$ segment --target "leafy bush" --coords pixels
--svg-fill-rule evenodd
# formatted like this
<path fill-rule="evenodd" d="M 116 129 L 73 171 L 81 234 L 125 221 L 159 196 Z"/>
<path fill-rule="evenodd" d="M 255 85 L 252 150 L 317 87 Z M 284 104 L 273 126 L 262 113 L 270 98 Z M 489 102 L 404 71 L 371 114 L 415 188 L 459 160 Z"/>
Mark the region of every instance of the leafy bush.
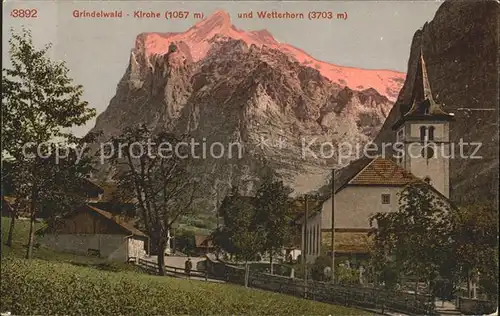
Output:
<path fill-rule="evenodd" d="M 383 283 L 384 281 L 384 285 L 386 289 L 391 290 L 396 288 L 396 287 L 399 283 L 400 282 L 399 271 L 396 266 L 393 263 L 392 265 L 388 265 L 384 267 L 380 274 L 380 278 Z"/>
<path fill-rule="evenodd" d="M 175 245 L 176 249 L 188 255 L 194 255 L 196 251 L 195 238 L 195 234 L 193 231 L 189 230 L 181 230 L 181 229 L 176 232 L 175 239 L 176 237 Z"/>
<path fill-rule="evenodd" d="M 63 263 L 58 263 L 39 260 L 26 260 L 6 257 L 2 262 L 0 293 L 0 312 L 10 312 L 15 315 L 169 315 L 356 315 L 363 314 L 361 311 L 292 297 L 275 293 L 245 288 L 233 285 L 194 281 L 147 275 L 131 272 L 110 272 Z"/>
<path fill-rule="evenodd" d="M 311 276 L 313 280 L 320 281 L 326 281 L 330 279 L 330 277 L 326 276 L 324 272 L 326 267 L 331 267 L 332 263 L 332 261 L 331 257 L 325 256 L 320 256 L 318 257 L 317 257 L 311 269 Z"/>
<path fill-rule="evenodd" d="M 335 271 L 336 278 L 338 283 L 343 284 L 359 284 L 359 271 L 355 269 L 349 268 L 342 265 L 338 265 L 340 266 L 336 266 Z"/>
<path fill-rule="evenodd" d="M 330 256 L 320 256 L 316 258 L 316 259 L 311 269 L 311 276 L 313 280 L 320 281 L 327 281 L 331 280 L 331 276 L 325 274 L 325 268 L 331 268 L 332 260 Z M 342 265 L 336 265 L 335 270 L 335 274 L 336 282 L 343 284 L 359 284 L 359 271 L 355 269 L 348 268 Z"/>

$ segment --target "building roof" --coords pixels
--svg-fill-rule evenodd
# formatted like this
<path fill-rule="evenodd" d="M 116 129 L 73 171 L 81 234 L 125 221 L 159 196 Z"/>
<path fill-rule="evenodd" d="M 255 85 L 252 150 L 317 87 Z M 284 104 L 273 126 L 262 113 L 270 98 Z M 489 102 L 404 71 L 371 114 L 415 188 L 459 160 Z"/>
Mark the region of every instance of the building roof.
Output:
<path fill-rule="evenodd" d="M 293 216 L 293 223 L 298 225 L 301 219 L 304 215 L 305 205 L 305 200 L 303 196 L 299 197 L 301 198 L 296 198 L 292 201 L 291 202 L 291 207 L 294 209 L 295 213 Z M 308 208 L 309 212 L 312 212 L 320 208 L 324 201 L 319 195 L 317 196 L 311 196 L 313 197 L 308 196 Z"/>
<path fill-rule="evenodd" d="M 369 186 L 399 186 L 403 187 L 411 183 L 418 183 L 429 186 L 436 194 L 450 202 L 452 207 L 456 207 L 451 203 L 448 198 L 435 189 L 435 188 L 398 165 L 393 161 L 389 159 L 380 157 L 372 158 L 363 157 L 350 163 L 349 165 L 335 172 L 335 194 L 348 186 L 362 185 Z M 311 209 L 308 218 L 314 217 L 321 211 L 323 203 L 331 197 L 332 188 L 330 179 L 328 184 L 322 187 L 312 194 L 317 196 L 318 201 L 321 201 L 315 208 Z M 301 221 L 304 215 L 300 214 L 296 220 Z"/>
<path fill-rule="evenodd" d="M 411 104 L 401 111 L 401 118 L 393 125 L 393 129 L 397 129 L 404 121 L 411 120 L 452 120 L 454 116 L 444 111 L 441 105 L 435 101 L 432 92 L 426 66 L 422 49 L 420 52 L 420 57 L 417 62 L 417 71 L 415 75 L 414 80 L 411 102 Z"/>
<path fill-rule="evenodd" d="M 389 159 L 379 157 L 374 159 L 352 178 L 349 180 L 348 184 L 353 185 L 390 185 L 403 186 L 412 182 L 421 180 Z"/>
<path fill-rule="evenodd" d="M 372 242 L 372 238 L 369 234 L 369 232 L 335 232 L 335 253 L 366 253 L 370 252 Z M 322 244 L 328 252 L 331 248 L 331 231 L 322 232 Z"/>
<path fill-rule="evenodd" d="M 92 181 L 88 179 L 81 179 L 82 185 L 81 184 L 82 190 L 83 190 L 89 193 L 94 193 L 103 194 L 104 192 L 103 188 L 98 185 Z"/>
<path fill-rule="evenodd" d="M 203 235 L 195 234 L 195 246 L 198 248 L 208 247 L 210 248 L 214 246 L 212 240 L 211 236 L 207 235 Z"/>
<path fill-rule="evenodd" d="M 114 201 L 118 201 L 122 202 L 120 198 L 119 200 L 118 193 L 118 187 L 116 184 L 108 183 L 102 183 L 101 186 L 103 189 L 103 195 L 101 199 L 101 201 L 106 202 Z"/>
<path fill-rule="evenodd" d="M 112 214 L 112 213 L 102 210 L 93 206 L 87 205 L 85 205 L 86 209 L 91 211 L 104 217 L 112 221 L 117 224 L 125 230 L 129 232 L 131 234 L 135 236 L 145 237 L 149 237 L 148 236 L 138 229 L 134 227 L 134 223 L 129 221 L 124 220 L 123 218 Z"/>
<path fill-rule="evenodd" d="M 421 180 L 395 163 L 395 162 L 389 159 L 380 157 L 372 158 L 363 157 L 352 162 L 344 168 L 340 169 L 335 172 L 335 179 L 334 183 L 335 193 L 337 193 L 343 189 L 348 185 L 376 185 L 381 186 L 394 185 L 403 186 L 414 181 L 419 181 Z M 332 190 L 330 180 L 328 184 L 322 187 L 314 193 L 323 202 L 330 198 Z"/>

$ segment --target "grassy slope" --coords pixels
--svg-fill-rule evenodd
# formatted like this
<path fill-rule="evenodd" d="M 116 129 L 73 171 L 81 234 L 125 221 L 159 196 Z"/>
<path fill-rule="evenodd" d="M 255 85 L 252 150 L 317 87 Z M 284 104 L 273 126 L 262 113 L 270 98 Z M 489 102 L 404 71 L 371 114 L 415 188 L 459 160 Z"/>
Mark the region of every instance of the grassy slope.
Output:
<path fill-rule="evenodd" d="M 102 266 L 101 259 L 57 253 L 41 248 L 35 251 L 35 260 L 29 261 L 22 259 L 25 251 L 24 246 L 29 226 L 27 222 L 18 221 L 12 250 L 2 246 L 1 312 L 10 311 L 14 314 L 58 314 L 117 315 L 171 315 L 176 314 L 215 315 L 243 314 L 248 315 L 362 315 L 367 313 L 361 311 L 297 298 L 285 295 L 252 289 L 246 289 L 240 286 L 193 281 L 164 277 L 151 276 L 131 271 L 111 272 L 94 268 Z M 7 236 L 8 220 L 2 217 L 2 241 Z"/>
<path fill-rule="evenodd" d="M 275 293 L 243 288 L 239 286 L 152 276 L 130 272 L 110 272 L 75 266 L 70 264 L 35 260 L 29 263 L 21 259 L 4 259 L 2 263 L 2 282 L 1 286 L 2 310 L 9 310 L 15 314 L 57 314 L 68 313 L 94 315 L 228 315 L 360 315 L 362 312 L 337 306 L 309 301 Z"/>

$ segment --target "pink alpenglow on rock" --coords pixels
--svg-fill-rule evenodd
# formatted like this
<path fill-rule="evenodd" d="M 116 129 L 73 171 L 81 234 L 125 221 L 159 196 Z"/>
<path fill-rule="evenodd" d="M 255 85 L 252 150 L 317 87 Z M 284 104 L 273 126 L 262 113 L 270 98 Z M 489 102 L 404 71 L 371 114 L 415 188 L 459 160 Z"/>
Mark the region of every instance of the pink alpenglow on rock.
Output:
<path fill-rule="evenodd" d="M 350 67 L 345 67 L 317 60 L 302 50 L 291 45 L 278 42 L 267 30 L 251 31 L 238 30 L 232 23 L 229 15 L 226 11 L 219 10 L 207 18 L 181 33 L 141 33 L 136 40 L 136 49 L 141 52 L 147 57 L 158 54 L 162 55 L 167 53 L 172 42 L 181 43 L 185 45 L 179 45 L 180 49 L 189 61 L 196 62 L 205 57 L 212 46 L 212 40 L 216 35 L 244 41 L 249 47 L 253 44 L 259 47 L 265 46 L 279 50 L 300 63 L 315 68 L 326 78 L 342 87 L 348 86 L 352 89 L 364 90 L 372 87 L 390 100 L 395 101 L 405 79 L 406 73 L 388 70 L 373 70 Z"/>

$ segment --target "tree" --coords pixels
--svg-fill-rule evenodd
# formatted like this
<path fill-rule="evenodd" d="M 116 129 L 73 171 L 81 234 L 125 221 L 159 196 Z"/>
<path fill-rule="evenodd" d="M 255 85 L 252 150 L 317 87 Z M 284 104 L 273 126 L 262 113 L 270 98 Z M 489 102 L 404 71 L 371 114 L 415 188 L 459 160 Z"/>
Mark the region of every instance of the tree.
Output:
<path fill-rule="evenodd" d="M 273 256 L 279 253 L 285 244 L 290 241 L 293 235 L 293 212 L 289 202 L 289 195 L 292 191 L 290 188 L 284 185 L 283 181 L 277 180 L 272 172 L 268 172 L 264 177 L 262 183 L 256 193 L 255 203 L 256 217 L 256 221 L 265 233 L 265 237 L 262 250 L 268 252 L 270 256 L 271 275 L 273 272 Z"/>
<path fill-rule="evenodd" d="M 236 245 L 236 238 L 239 230 L 244 229 L 251 230 L 254 226 L 254 211 L 253 204 L 250 197 L 241 196 L 237 187 L 232 187 L 230 193 L 223 199 L 220 207 L 218 210 L 218 214 L 224 223 L 216 231 L 214 234 L 214 241 L 217 247 L 233 255 L 237 255 L 239 251 Z"/>
<path fill-rule="evenodd" d="M 7 161 L 2 161 L 2 197 L 8 196 L 12 196 L 15 192 L 12 174 L 13 166 L 11 162 Z M 10 221 L 8 235 L 5 245 L 12 246 L 13 234 L 16 219 L 18 215 L 18 210 L 21 204 L 21 200 L 19 199 L 12 201 L 8 201 L 11 207 L 10 217 Z"/>
<path fill-rule="evenodd" d="M 36 156 L 27 160 L 17 160 L 11 161 L 11 178 L 13 190 L 12 194 L 15 198 L 14 209 L 9 230 L 10 237 L 14 229 L 14 221 L 18 211 L 26 204 L 30 215 L 30 228 L 26 258 L 30 259 L 32 255 L 35 231 L 34 224 L 37 217 L 44 217 L 51 225 L 61 217 L 67 214 L 85 203 L 87 197 L 85 191 L 83 190 L 87 176 L 93 169 L 90 155 L 79 156 L 85 154 L 88 149 L 77 147 L 69 148 L 62 144 L 52 144 L 48 149 L 43 151 L 41 156 Z M 66 152 L 63 158 L 55 149 L 65 148 Z"/>
<path fill-rule="evenodd" d="M 378 261 L 378 267 L 391 266 L 403 273 L 426 279 L 429 283 L 433 281 L 441 270 L 442 265 L 450 255 L 451 243 L 449 236 L 450 227 L 449 216 L 451 211 L 448 202 L 437 195 L 430 186 L 424 183 L 412 183 L 404 188 L 400 194 L 398 211 L 391 213 L 378 213 L 371 217 L 371 223 L 376 222 L 378 227 L 374 234 L 374 256 Z"/>
<path fill-rule="evenodd" d="M 224 199 L 219 210 L 219 213 L 224 222 L 223 226 L 218 229 L 214 235 L 214 240 L 217 246 L 225 250 L 232 255 L 234 255 L 237 259 L 245 262 L 245 286 L 248 286 L 249 267 L 248 262 L 254 260 L 258 254 L 262 249 L 265 238 L 265 234 L 262 228 L 257 225 L 253 198 L 249 197 L 241 196 L 237 187 L 233 187 L 230 194 Z"/>
<path fill-rule="evenodd" d="M 24 29 L 20 35 L 12 31 L 12 35 L 9 41 L 11 69 L 2 68 L 2 142 L 3 146 L 2 159 L 7 155 L 16 159 L 24 158 L 23 146 L 30 143 L 40 144 L 58 137 L 62 140 L 73 139 L 72 135 L 63 129 L 82 125 L 95 116 L 95 109 L 89 108 L 87 102 L 81 100 L 84 88 L 80 85 L 72 85 L 72 80 L 68 75 L 69 71 L 64 62 L 55 62 L 50 60 L 47 55 L 52 44 L 46 45 L 43 49 L 37 50 L 34 45 L 30 31 Z"/>
<path fill-rule="evenodd" d="M 167 133 L 154 134 L 150 129 L 144 125 L 137 127 L 125 129 L 121 135 L 113 138 L 111 142 L 113 145 L 106 154 L 110 159 L 110 163 L 118 169 L 116 177 L 121 196 L 135 202 L 145 229 L 152 238 L 152 242 L 158 251 L 158 266 L 160 275 L 165 275 L 165 262 L 164 255 L 168 241 L 168 234 L 174 224 L 180 216 L 190 213 L 196 208 L 194 204 L 204 180 L 202 177 L 190 174 L 188 168 L 190 159 L 184 158 L 191 153 L 186 151 L 186 146 L 182 146 L 187 135 L 179 137 L 173 134 Z M 176 152 L 171 153 L 174 147 Z"/>
<path fill-rule="evenodd" d="M 498 282 L 498 210 L 493 204 L 476 204 L 460 208 L 451 217 L 452 227 L 450 233 L 453 244 L 453 256 L 449 256 L 447 270 L 453 272 L 451 276 L 456 283 L 467 281 L 470 288 L 470 280 L 473 272 L 480 273 L 480 281 L 488 294 L 492 296 L 497 296 Z"/>
<path fill-rule="evenodd" d="M 249 275 L 250 270 L 249 267 L 249 261 L 255 260 L 259 253 L 262 248 L 263 241 L 265 237 L 265 232 L 258 228 L 254 230 L 250 230 L 243 228 L 236 230 L 233 235 L 235 248 L 237 249 L 236 256 L 239 260 L 245 261 L 245 279 L 244 283 L 245 287 L 248 287 Z"/>
<path fill-rule="evenodd" d="M 77 139 L 65 129 L 84 124 L 95 115 L 95 110 L 88 107 L 88 103 L 81 100 L 83 89 L 81 85 L 73 85 L 64 62 L 53 62 L 47 56 L 50 44 L 39 50 L 34 47 L 30 31 L 24 29 L 20 35 L 13 31 L 9 42 L 11 68 L 2 68 L 2 84 L 3 88 L 2 99 L 2 161 L 8 160 L 13 162 L 15 194 L 19 200 L 25 199 L 29 201 L 29 208 L 31 224 L 26 257 L 31 259 L 34 234 L 34 222 L 41 209 L 42 201 L 48 198 L 65 186 L 71 187 L 88 167 L 84 164 L 72 167 L 70 165 L 80 161 L 77 156 L 68 153 L 67 164 L 59 165 L 61 151 L 56 152 L 57 147 L 70 151 L 68 146 L 75 143 Z M 58 183 L 54 182 L 57 171 L 63 174 L 57 178 L 62 182 Z M 56 137 L 60 141 L 59 146 L 53 142 Z M 52 144 L 40 147 L 51 140 Z M 71 171 L 78 173 L 70 175 Z M 60 193 L 55 195 L 61 197 Z"/>
<path fill-rule="evenodd" d="M 176 230 L 175 239 L 175 246 L 179 249 L 180 249 L 182 253 L 189 255 L 194 255 L 196 251 L 195 234 L 195 232 L 191 230 L 187 230 L 179 229 L 180 230 Z"/>
<path fill-rule="evenodd" d="M 470 295 L 470 283 L 473 273 L 480 273 L 480 279 L 486 291 L 493 297 L 497 297 L 498 273 L 498 211 L 492 204 L 477 204 L 459 208 L 453 207 L 444 200 L 436 195 L 428 185 L 418 183 L 410 185 L 403 190 L 400 197 L 400 207 L 399 212 L 373 215 L 372 220 L 377 222 L 378 228 L 375 234 L 373 260 L 377 270 L 386 274 L 401 273 L 413 274 L 427 279 L 434 294 L 440 289 L 432 288 L 438 276 L 440 285 L 446 285 L 446 294 L 442 290 L 442 295 L 449 296 L 462 282 L 467 281 Z M 391 273 L 386 268 L 392 269 Z"/>
<path fill-rule="evenodd" d="M 216 163 L 214 163 L 211 172 L 213 176 L 213 180 L 209 185 L 210 195 L 213 199 L 213 209 L 216 216 L 216 232 L 220 225 L 220 215 L 219 210 L 223 200 L 227 193 L 227 192 L 231 187 L 234 175 L 233 166 L 224 164 L 225 165 L 219 165 Z M 216 249 L 216 256 L 219 260 L 220 251 L 220 247 L 215 243 Z"/>

